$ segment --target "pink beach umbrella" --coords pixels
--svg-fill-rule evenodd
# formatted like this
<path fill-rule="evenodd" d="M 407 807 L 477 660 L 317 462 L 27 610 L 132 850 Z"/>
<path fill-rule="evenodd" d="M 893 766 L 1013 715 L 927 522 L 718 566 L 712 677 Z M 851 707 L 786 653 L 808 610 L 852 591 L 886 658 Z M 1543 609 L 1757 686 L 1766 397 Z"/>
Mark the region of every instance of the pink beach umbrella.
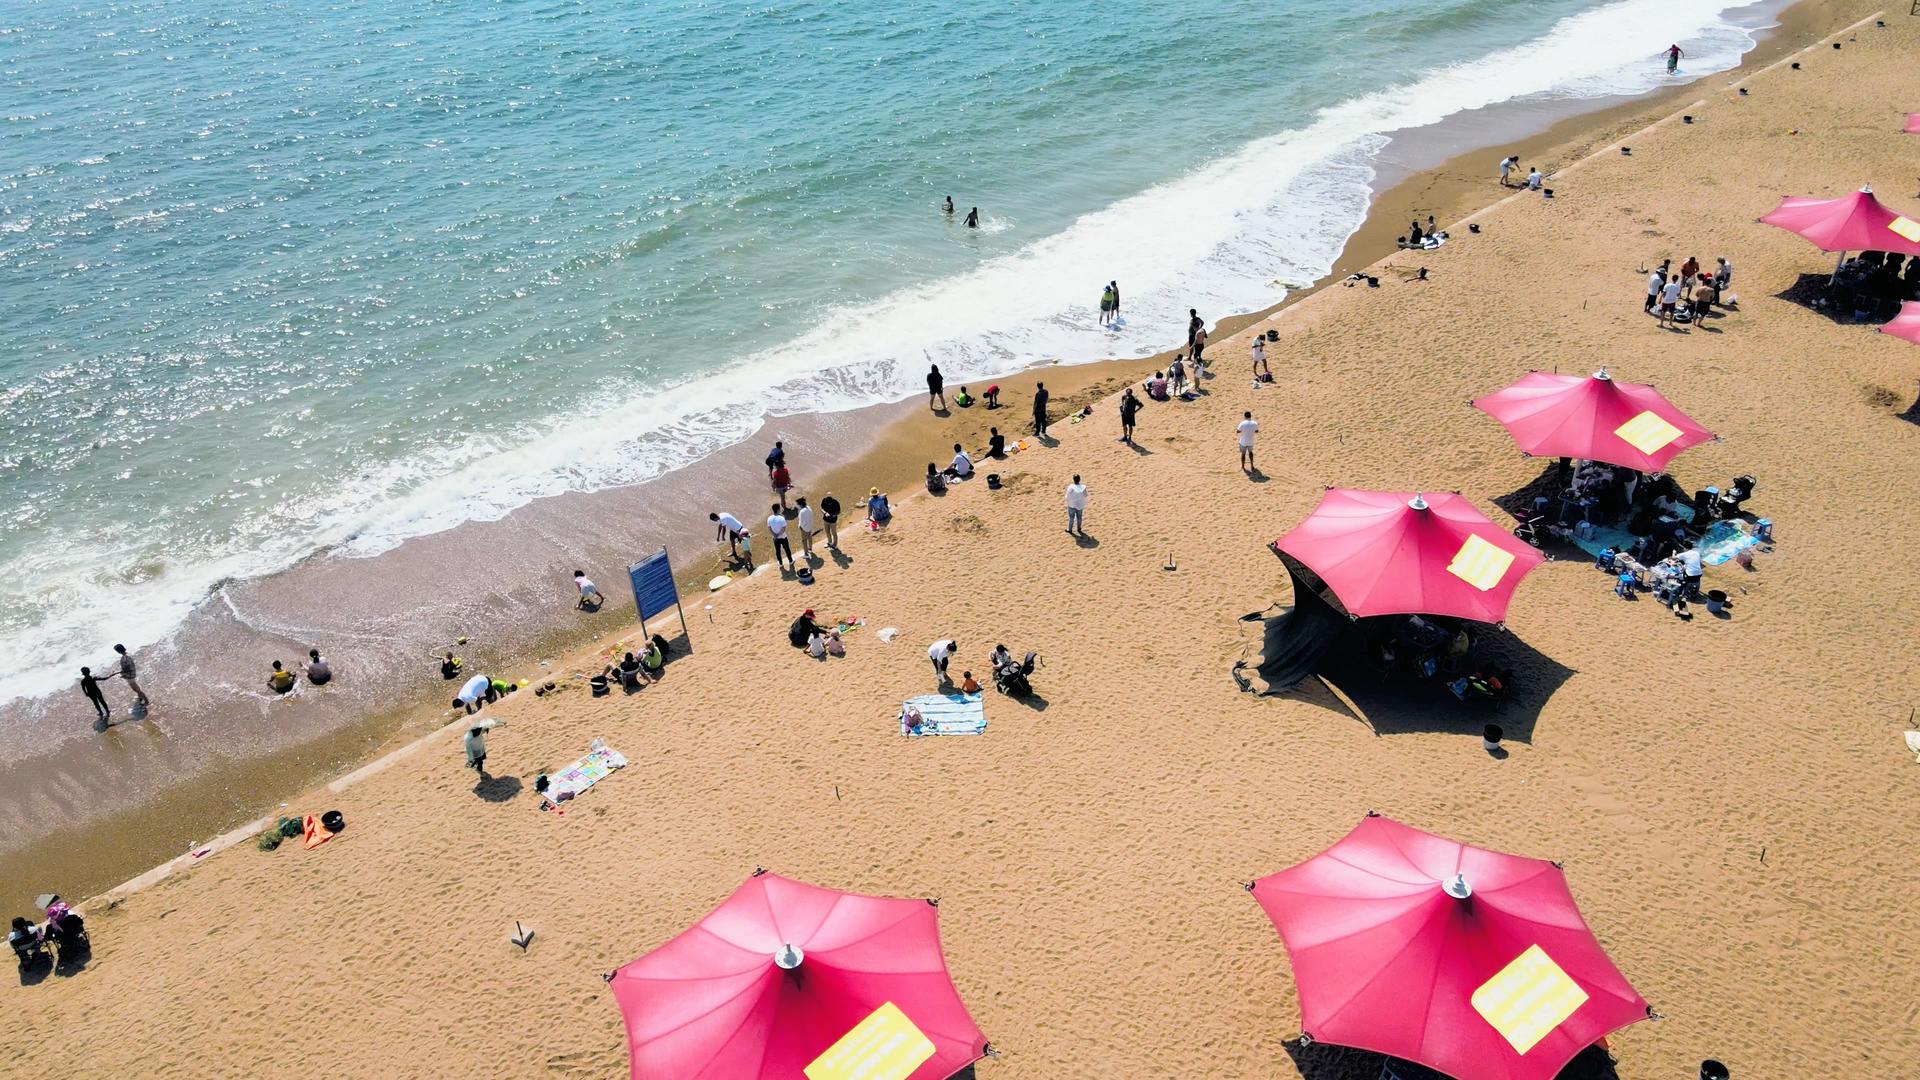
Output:
<path fill-rule="evenodd" d="M 1818 199 L 1810 197 L 1785 197 L 1774 211 L 1762 217 L 1758 221 L 1794 232 L 1818 246 L 1822 251 L 1839 253 L 1835 271 L 1836 275 L 1848 251 L 1860 250 L 1894 252 L 1909 255 L 1920 255 L 1920 223 L 1881 204 L 1873 195 L 1869 186 L 1839 199 Z"/>
<path fill-rule="evenodd" d="M 987 1044 L 957 993 L 944 961 L 933 900 L 885 898 L 838 892 L 759 871 L 692 928 L 608 977 L 627 1026 L 633 1080 L 856 1080 L 944 1080 L 984 1056 Z"/>
<path fill-rule="evenodd" d="M 1470 1080 L 1551 1080 L 1580 1051 L 1618 1029 L 1652 1015 L 1646 1002 L 1615 967 L 1583 920 L 1558 864 L 1460 844 L 1370 813 L 1351 833 L 1313 859 L 1254 882 L 1249 888 L 1279 932 L 1293 967 L 1306 1039 L 1379 1052 Z"/>
<path fill-rule="evenodd" d="M 1604 368 L 1589 377 L 1532 371 L 1506 389 L 1474 399 L 1471 404 L 1492 416 L 1507 428 L 1524 454 L 1541 457 L 1567 457 L 1599 461 L 1645 472 L 1661 471 L 1683 450 L 1716 438 L 1651 386 L 1614 380 Z"/>
<path fill-rule="evenodd" d="M 1880 332 L 1890 334 L 1916 344 L 1920 344 L 1920 302 L 1912 301 L 1904 301 L 1898 314 L 1890 321 L 1879 328 Z"/>
<path fill-rule="evenodd" d="M 1280 549 L 1315 571 L 1354 617 L 1412 613 L 1442 615 L 1492 623 L 1502 622 L 1520 578 L 1544 560 L 1540 553 L 1490 521 L 1460 495 L 1328 489 L 1311 515 L 1277 542 Z"/>
<path fill-rule="evenodd" d="M 1904 133 L 1920 133 L 1920 113 L 1908 113 Z"/>

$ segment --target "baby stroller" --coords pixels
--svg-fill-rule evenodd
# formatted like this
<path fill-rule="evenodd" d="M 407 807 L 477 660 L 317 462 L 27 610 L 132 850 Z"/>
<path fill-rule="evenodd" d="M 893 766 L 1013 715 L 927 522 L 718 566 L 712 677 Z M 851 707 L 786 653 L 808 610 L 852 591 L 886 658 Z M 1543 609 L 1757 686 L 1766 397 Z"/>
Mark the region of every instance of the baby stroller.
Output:
<path fill-rule="evenodd" d="M 1543 534 L 1547 523 L 1546 515 L 1524 510 L 1512 532 L 1515 537 L 1536 548 L 1542 547 L 1544 540 Z"/>
<path fill-rule="evenodd" d="M 1021 662 L 1017 663 L 1010 662 L 996 667 L 993 676 L 995 687 L 1001 694 L 1018 697 L 1030 696 L 1032 692 L 1029 677 L 1035 668 L 1037 660 L 1037 652 L 1029 651 Z"/>

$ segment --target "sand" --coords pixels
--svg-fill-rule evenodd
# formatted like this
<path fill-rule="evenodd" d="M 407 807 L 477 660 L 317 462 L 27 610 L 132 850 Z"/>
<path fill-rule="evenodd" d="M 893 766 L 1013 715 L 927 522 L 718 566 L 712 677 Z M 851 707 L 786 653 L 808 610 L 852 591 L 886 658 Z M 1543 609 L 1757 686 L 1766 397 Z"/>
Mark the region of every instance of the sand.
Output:
<path fill-rule="evenodd" d="M 1615 1037 L 1620 1077 L 1686 1077 L 1710 1054 L 1744 1077 L 1907 1074 L 1920 1052 L 1910 985 L 1920 971 L 1911 758 L 1901 748 L 1920 650 L 1901 616 L 1920 604 L 1915 505 L 1903 494 L 1920 458 L 1920 427 L 1909 421 L 1920 350 L 1776 297 L 1832 260 L 1754 219 L 1783 194 L 1839 194 L 1869 180 L 1893 205 L 1920 210 L 1901 107 L 1920 98 L 1920 22 L 1900 15 L 1750 77 L 1748 99 L 1709 79 L 1676 118 L 1554 175 L 1555 200 L 1513 195 L 1474 216 L 1485 231 L 1423 256 L 1433 281 L 1324 291 L 1273 318 L 1275 386 L 1254 391 L 1243 378 L 1245 339 L 1215 338 L 1220 371 L 1199 403 L 1147 407 L 1137 450 L 1118 443 L 1114 403 L 1004 466 L 1009 490 L 904 498 L 886 534 L 846 533 L 844 564 L 826 563 L 811 589 L 766 577 L 692 605 L 692 652 L 638 696 L 520 695 L 495 709 L 490 784 L 476 788 L 449 730 L 352 786 L 291 799 L 295 811 L 343 810 L 349 830 L 315 852 L 235 846 L 129 894 L 86 903 L 96 953 L 85 972 L 0 992 L 14 1029 L 10 1072 L 67 1076 L 612 1076 L 626 1067 L 620 1020 L 599 975 L 661 943 L 712 907 L 757 865 L 841 889 L 940 897 L 945 946 L 959 990 L 1002 1057 L 978 1067 L 984 1077 L 1361 1075 L 1362 1063 L 1282 1045 L 1299 1024 L 1292 974 L 1272 930 L 1238 883 L 1311 856 L 1374 807 L 1416 826 L 1504 850 L 1565 860 L 1572 891 L 1616 963 L 1666 1018 Z M 1465 400 L 1537 367 L 1581 372 L 1601 365 L 1661 388 L 1726 440 L 1685 453 L 1673 470 L 1688 490 L 1750 471 L 1781 540 L 1754 568 L 1713 567 L 1709 584 L 1734 593 L 1732 619 L 1678 622 L 1650 603 L 1621 603 L 1589 562 L 1551 562 L 1520 586 L 1503 649 L 1520 669 L 1504 761 L 1479 749 L 1480 713 L 1455 707 L 1438 692 L 1349 687 L 1266 700 L 1238 693 L 1226 670 L 1252 643 L 1237 615 L 1286 598 L 1285 574 L 1264 544 L 1301 519 L 1325 484 L 1461 490 L 1489 513 L 1542 471 Z M 924 645 L 950 635 L 976 674 L 995 641 L 1042 653 L 1031 705 L 990 697 L 984 738 L 906 741 L 892 734 L 899 699 L 933 688 Z M 1733 257 L 1740 309 L 1683 334 L 1658 329 L 1640 313 L 1641 265 L 1687 254 Z M 558 818 L 536 811 L 532 776 L 577 757 L 598 736 L 634 760 Z M 784 624 L 802 607 L 867 618 L 844 659 L 816 664 L 784 644 Z M 1262 420 L 1259 483 L 1234 467 L 1233 424 L 1245 408 Z M 1086 542 L 1064 535 L 1059 490 L 1074 471 L 1090 482 Z M 1872 9 L 1837 2 L 1822 9 L 1837 27 Z M 537 933 L 525 952 L 508 942 L 517 920 Z M 927 459 L 953 440 L 925 431 Z"/>

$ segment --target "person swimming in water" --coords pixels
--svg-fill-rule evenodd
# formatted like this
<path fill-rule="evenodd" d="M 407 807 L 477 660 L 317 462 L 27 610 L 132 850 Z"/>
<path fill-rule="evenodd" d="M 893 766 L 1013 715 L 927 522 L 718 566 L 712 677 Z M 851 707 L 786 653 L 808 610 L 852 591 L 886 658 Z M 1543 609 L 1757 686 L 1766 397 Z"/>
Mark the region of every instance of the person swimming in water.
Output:
<path fill-rule="evenodd" d="M 945 214 L 950 215 L 955 214 L 955 207 L 952 199 L 949 194 L 944 200 L 944 205 L 943 209 Z"/>
<path fill-rule="evenodd" d="M 964 222 L 967 227 L 972 228 L 979 228 L 979 215 L 977 207 L 973 207 L 966 216 Z"/>

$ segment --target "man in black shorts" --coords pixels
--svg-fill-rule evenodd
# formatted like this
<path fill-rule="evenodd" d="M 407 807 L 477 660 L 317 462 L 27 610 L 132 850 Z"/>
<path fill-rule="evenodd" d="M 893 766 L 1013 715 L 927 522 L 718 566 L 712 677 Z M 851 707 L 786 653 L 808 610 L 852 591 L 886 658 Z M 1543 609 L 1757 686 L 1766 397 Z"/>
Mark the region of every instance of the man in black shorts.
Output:
<path fill-rule="evenodd" d="M 827 548 L 838 551 L 837 536 L 837 524 L 841 511 L 841 504 L 832 493 L 828 492 L 821 502 L 819 508 L 826 537 Z"/>
<path fill-rule="evenodd" d="M 1033 420 L 1036 437 L 1046 438 L 1048 425 L 1047 408 L 1049 395 L 1043 382 L 1038 382 L 1036 387 L 1033 405 Z"/>

